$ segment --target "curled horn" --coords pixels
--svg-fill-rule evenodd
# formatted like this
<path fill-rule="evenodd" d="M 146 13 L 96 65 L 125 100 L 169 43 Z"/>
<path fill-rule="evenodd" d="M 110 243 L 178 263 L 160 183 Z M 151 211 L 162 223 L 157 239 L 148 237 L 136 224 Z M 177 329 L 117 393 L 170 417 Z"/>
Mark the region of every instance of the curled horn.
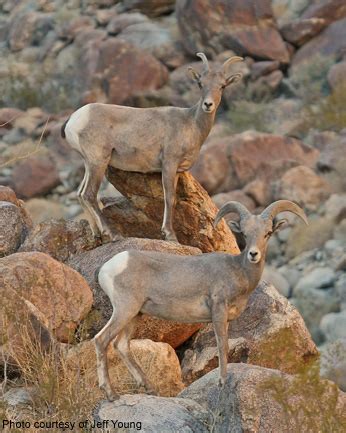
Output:
<path fill-rule="evenodd" d="M 225 71 L 227 67 L 233 63 L 245 60 L 243 58 L 243 57 L 238 56 L 234 56 L 232 57 L 231 57 L 225 61 L 222 67 L 224 71 Z"/>
<path fill-rule="evenodd" d="M 238 202 L 234 201 L 230 201 L 223 205 L 217 214 L 214 221 L 213 225 L 214 229 L 222 218 L 227 214 L 231 212 L 234 212 L 239 214 L 241 220 L 247 218 L 252 215 L 251 214 L 245 206 Z"/>
<path fill-rule="evenodd" d="M 202 72 L 206 73 L 209 72 L 209 65 L 208 60 L 205 54 L 201 52 L 198 52 L 196 55 L 201 58 L 202 61 L 204 66 L 204 71 Z"/>
<path fill-rule="evenodd" d="M 308 221 L 306 216 L 302 208 L 295 203 L 291 201 L 287 200 L 279 200 L 269 205 L 261 214 L 262 219 L 274 219 L 280 212 L 288 211 L 293 213 L 302 219 L 306 225 L 308 225 Z"/>

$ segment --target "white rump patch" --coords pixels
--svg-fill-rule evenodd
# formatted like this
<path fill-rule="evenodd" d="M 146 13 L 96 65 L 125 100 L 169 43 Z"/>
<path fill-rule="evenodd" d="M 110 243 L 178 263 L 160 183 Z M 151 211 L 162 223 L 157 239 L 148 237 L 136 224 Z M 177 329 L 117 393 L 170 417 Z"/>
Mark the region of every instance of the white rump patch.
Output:
<path fill-rule="evenodd" d="M 114 278 L 119 275 L 126 270 L 129 258 L 129 254 L 127 250 L 116 255 L 106 262 L 101 268 L 99 272 L 98 279 L 100 285 L 106 294 L 110 295 L 112 291 L 113 287 Z"/>
<path fill-rule="evenodd" d="M 76 150 L 81 151 L 79 143 L 79 136 L 80 132 L 84 129 L 89 121 L 90 104 L 89 104 L 82 107 L 73 113 L 67 123 L 65 128 L 65 132 L 66 138 L 70 145 Z"/>

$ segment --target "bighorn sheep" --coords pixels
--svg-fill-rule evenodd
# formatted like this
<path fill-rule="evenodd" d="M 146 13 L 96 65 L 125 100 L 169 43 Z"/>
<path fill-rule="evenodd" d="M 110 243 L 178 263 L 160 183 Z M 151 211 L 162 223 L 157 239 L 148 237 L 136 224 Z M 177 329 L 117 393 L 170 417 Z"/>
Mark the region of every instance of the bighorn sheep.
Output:
<path fill-rule="evenodd" d="M 262 275 L 269 237 L 287 221 L 275 219 L 280 212 L 287 211 L 295 213 L 307 224 L 307 219 L 302 209 L 294 203 L 286 200 L 280 200 L 271 204 L 259 215 L 252 215 L 245 206 L 237 202 L 228 202 L 218 212 L 214 223 L 215 227 L 222 217 L 229 212 L 237 212 L 240 217 L 239 223 L 232 222 L 233 231 L 241 232 L 246 239 L 246 247 L 238 256 L 224 253 L 211 253 L 194 256 L 182 256 L 146 251 L 124 251 L 114 256 L 101 267 L 98 276 L 99 284 L 109 297 L 113 307 L 113 313 L 110 320 L 94 338 L 96 349 L 99 384 L 109 399 L 115 398 L 112 391 L 107 366 L 107 347 L 115 337 L 114 346 L 139 385 L 143 385 L 148 392 L 154 392 L 153 387 L 132 357 L 129 346 L 131 332 L 136 316 L 143 313 L 164 319 L 188 323 L 213 322 L 219 352 L 220 378 L 220 386 L 225 383 L 228 347 L 228 322 L 239 316 L 246 307 L 249 296 L 256 287 Z"/>
<path fill-rule="evenodd" d="M 207 58 L 203 53 L 197 53 L 205 65 L 201 74 L 190 67 L 189 72 L 200 88 L 202 95 L 197 104 L 190 108 L 167 107 L 137 108 L 98 103 L 88 104 L 75 111 L 62 127 L 61 132 L 71 147 L 80 153 L 84 160 L 85 175 L 77 193 L 82 205 L 92 218 L 92 226 L 94 234 L 100 233 L 107 237 L 114 238 L 102 215 L 97 200 L 97 194 L 108 165 L 126 171 L 134 171 L 143 173 L 154 172 L 162 172 L 162 179 L 165 205 L 162 232 L 167 240 L 177 241 L 172 222 L 178 172 L 187 171 L 197 159 L 201 146 L 211 130 L 224 88 L 240 79 L 242 75 L 238 73 L 231 75 L 227 74 L 227 66 L 244 59 L 234 56 L 227 60 L 220 69 L 210 70 Z"/>

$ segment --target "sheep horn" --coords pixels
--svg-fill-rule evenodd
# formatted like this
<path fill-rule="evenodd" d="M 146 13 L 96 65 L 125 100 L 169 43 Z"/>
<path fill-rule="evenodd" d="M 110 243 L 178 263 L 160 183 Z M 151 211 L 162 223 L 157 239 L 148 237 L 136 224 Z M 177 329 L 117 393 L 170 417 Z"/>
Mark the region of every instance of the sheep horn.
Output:
<path fill-rule="evenodd" d="M 232 57 L 231 57 L 225 61 L 222 67 L 223 70 L 225 71 L 228 66 L 233 63 L 245 60 L 243 58 L 243 57 L 238 56 L 234 56 Z"/>
<path fill-rule="evenodd" d="M 239 214 L 241 220 L 247 218 L 252 215 L 251 214 L 247 208 L 245 206 L 238 202 L 234 201 L 230 201 L 223 205 L 217 214 L 214 221 L 213 225 L 214 229 L 222 218 L 227 214 L 231 212 L 234 212 Z"/>
<path fill-rule="evenodd" d="M 308 221 L 306 216 L 302 208 L 295 203 L 291 201 L 287 200 L 279 200 L 269 205 L 261 214 L 262 219 L 273 219 L 280 213 L 286 211 L 294 213 L 304 221 L 306 225 L 308 225 Z"/>
<path fill-rule="evenodd" d="M 196 55 L 201 58 L 202 61 L 204 66 L 204 71 L 202 72 L 207 73 L 208 73 L 210 69 L 209 70 L 209 65 L 208 60 L 205 54 L 201 52 L 198 52 Z"/>

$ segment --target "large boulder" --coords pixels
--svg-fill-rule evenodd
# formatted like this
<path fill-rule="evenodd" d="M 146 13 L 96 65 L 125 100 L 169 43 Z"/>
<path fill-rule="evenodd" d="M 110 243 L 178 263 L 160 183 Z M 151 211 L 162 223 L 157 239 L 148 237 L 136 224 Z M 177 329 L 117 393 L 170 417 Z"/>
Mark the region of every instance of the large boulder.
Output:
<path fill-rule="evenodd" d="M 94 422 L 100 426 L 106 425 L 115 427 L 109 431 L 116 432 L 120 432 L 126 426 L 132 429 L 140 430 L 143 428 L 144 433 L 170 433 L 174 432 L 199 433 L 206 433 L 210 432 L 208 425 L 212 423 L 210 413 L 199 404 L 192 400 L 185 398 L 171 398 L 157 397 L 146 395 L 122 395 L 120 399 L 113 402 L 101 401 L 94 413 Z M 130 420 L 126 423 L 122 420 Z"/>
<path fill-rule="evenodd" d="M 168 72 L 164 65 L 150 54 L 122 40 L 114 38 L 109 38 L 105 40 L 99 38 L 83 44 L 81 48 L 83 53 L 81 60 L 81 67 L 84 73 L 84 86 L 88 91 L 84 98 L 86 102 L 93 102 L 97 100 L 106 100 L 111 103 L 120 104 L 130 101 L 130 98 L 137 93 L 149 90 L 154 90 L 163 86 L 168 78 Z"/>
<path fill-rule="evenodd" d="M 244 362 L 270 368 L 274 368 L 289 373 L 296 373 L 306 364 L 310 364 L 317 356 L 317 349 L 311 338 L 302 318 L 296 309 L 288 302 L 286 298 L 278 293 L 274 287 L 262 282 L 250 296 L 247 307 L 240 317 L 230 323 L 229 330 L 229 351 L 228 358 L 229 362 Z M 216 342 L 212 325 L 208 325 L 197 333 L 190 348 L 185 353 L 182 363 L 184 381 L 190 383 L 216 367 L 218 362 Z"/>
<path fill-rule="evenodd" d="M 229 364 L 227 380 L 223 390 L 218 387 L 218 372 L 214 370 L 185 389 L 179 396 L 196 402 L 213 414 L 213 431 L 220 433 L 238 432 L 265 433 L 278 431 L 288 433 L 332 432 L 341 433 L 345 431 L 346 421 L 346 394 L 338 390 L 334 383 L 319 378 L 317 368 L 311 369 L 297 375 L 290 375 L 274 370 L 246 364 Z"/>
<path fill-rule="evenodd" d="M 15 14 L 12 19 L 8 36 L 8 43 L 11 51 L 18 51 L 33 44 L 34 45 L 40 42 L 53 27 L 53 18 L 51 15 L 39 12 L 29 11 L 28 12 Z"/>
<path fill-rule="evenodd" d="M 146 0 L 123 0 L 122 4 L 125 10 L 138 10 L 147 15 L 151 17 L 156 17 L 174 11 L 175 0 L 152 0 L 149 2 Z"/>
<path fill-rule="evenodd" d="M 130 249 L 137 250 L 146 250 L 163 252 L 181 255 L 194 255 L 202 253 L 198 249 L 181 245 L 171 242 L 156 240 L 130 238 L 107 244 L 75 256 L 70 259 L 68 264 L 83 275 L 92 289 L 94 294 L 94 302 L 92 315 L 85 325 L 91 335 L 95 334 L 104 326 L 111 316 L 112 312 L 111 304 L 108 297 L 100 287 L 97 280 L 97 272 L 102 265 L 116 254 Z M 137 328 L 133 338 L 149 338 L 154 341 L 162 341 L 168 343 L 175 348 L 179 346 L 202 326 L 199 324 L 180 324 L 175 322 L 167 321 L 144 315 L 137 320 Z"/>
<path fill-rule="evenodd" d="M 160 342 L 154 342 L 148 339 L 141 339 L 139 340 L 131 340 L 130 345 L 133 356 L 153 385 L 159 395 L 169 397 L 177 395 L 184 387 L 181 376 L 181 370 L 178 358 L 173 348 L 168 344 Z M 101 393 L 98 389 L 98 380 L 96 366 L 96 358 L 95 345 L 93 341 L 87 341 L 73 347 L 68 351 L 66 359 L 68 368 L 82 373 L 91 392 Z M 112 344 L 110 344 L 107 354 L 109 373 L 113 389 L 117 393 L 121 394 L 138 391 L 138 385 Z"/>
<path fill-rule="evenodd" d="M 202 147 L 200 157 L 191 171 L 204 188 L 211 194 L 241 188 L 255 179 L 261 179 L 268 183 L 280 177 L 286 170 L 294 165 L 302 164 L 313 167 L 319 155 L 318 151 L 293 138 L 249 131 L 243 133 L 210 140 Z"/>
<path fill-rule="evenodd" d="M 22 201 L 18 200 L 14 192 L 9 187 L 0 186 L 0 257 L 6 256 L 17 251 L 32 227 L 32 223 L 31 219 L 27 213 Z"/>
<path fill-rule="evenodd" d="M 322 177 L 318 175 L 310 168 L 306 166 L 298 166 L 292 168 L 285 173 L 277 184 L 274 196 L 275 200 L 282 199 L 286 199 L 291 200 L 307 208 L 316 209 L 321 202 L 328 198 L 331 192 L 331 188 L 328 182 Z"/>
<path fill-rule="evenodd" d="M 289 55 L 286 47 L 276 27 L 270 3 L 266 0 L 258 0 L 255 7 L 252 1 L 236 0 L 231 2 L 226 0 L 178 0 L 176 4 L 177 17 L 182 36 L 183 44 L 189 53 L 194 54 L 199 51 L 204 51 L 211 54 L 221 52 L 227 49 L 232 49 L 240 55 L 247 55 L 261 59 L 278 60 L 284 63 L 288 63 Z"/>
<path fill-rule="evenodd" d="M 164 203 L 161 174 L 145 174 L 130 172 L 109 168 L 106 178 L 127 198 L 118 200 L 102 209 L 109 225 L 115 230 L 125 236 L 154 238 L 158 239 L 162 238 L 161 227 L 163 219 Z M 193 177 L 189 172 L 179 174 L 176 197 L 176 204 L 173 223 L 179 242 L 196 247 L 204 252 L 221 251 L 226 251 L 230 253 L 235 253 L 239 251 L 232 233 L 225 223 L 221 222 L 217 228 L 213 228 L 213 222 L 217 212 L 216 207 L 206 192 Z"/>
<path fill-rule="evenodd" d="M 19 208 L 13 204 L 8 202 L 0 201 L 0 257 L 6 256 L 15 252 L 19 247 L 23 239 L 24 229 Z"/>
<path fill-rule="evenodd" d="M 292 61 L 292 70 L 304 63 L 309 63 L 313 65 L 317 55 L 325 61 L 329 58 L 336 59 L 341 56 L 345 47 L 346 29 L 346 18 L 344 18 L 334 22 L 330 25 L 318 35 L 302 46 L 294 55 Z"/>
<path fill-rule="evenodd" d="M 91 290 L 83 277 L 71 268 L 57 261 L 45 254 L 37 252 L 14 253 L 0 260 L 0 296 L 2 300 L 0 312 L 1 321 L 7 320 L 10 325 L 12 321 L 17 322 L 25 319 L 19 310 L 12 304 L 13 294 L 19 299 L 31 303 L 38 316 L 44 318 L 44 322 L 58 340 L 63 342 L 72 341 L 77 325 L 86 317 L 91 308 L 93 299 Z M 7 327 L 1 327 L 1 337 L 6 338 Z"/>
<path fill-rule="evenodd" d="M 36 196 L 46 194 L 61 183 L 59 173 L 52 158 L 48 155 L 35 155 L 28 158 L 14 167 L 12 174 L 12 181 L 14 190 L 19 197 L 27 199 Z"/>
<path fill-rule="evenodd" d="M 36 225 L 20 248 L 20 252 L 37 251 L 45 253 L 57 260 L 61 262 L 65 262 L 72 256 L 94 248 L 100 244 L 94 237 L 88 222 L 86 220 L 76 221 L 60 219 L 56 220 L 51 220 L 42 222 Z"/>

